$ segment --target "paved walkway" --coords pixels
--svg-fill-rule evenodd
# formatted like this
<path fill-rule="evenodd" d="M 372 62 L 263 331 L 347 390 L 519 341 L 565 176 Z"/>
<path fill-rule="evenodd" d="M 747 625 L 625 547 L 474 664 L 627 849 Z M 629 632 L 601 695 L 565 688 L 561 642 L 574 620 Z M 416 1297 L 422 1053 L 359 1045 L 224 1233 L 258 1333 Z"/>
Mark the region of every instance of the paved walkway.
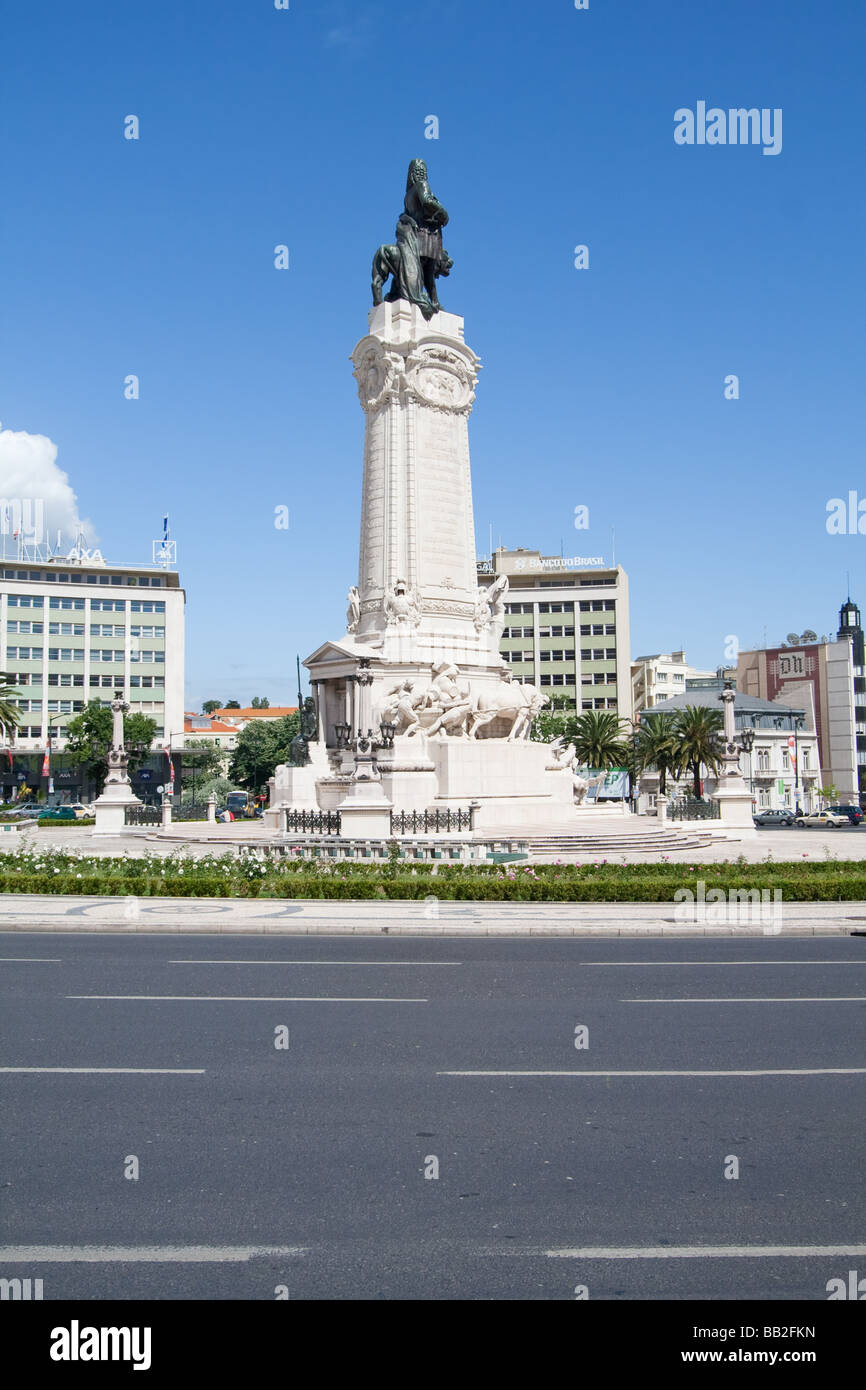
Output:
<path fill-rule="evenodd" d="M 216 933 L 318 935 L 585 936 L 804 936 L 866 934 L 866 903 L 770 904 L 766 909 L 740 903 L 727 909 L 728 922 L 685 920 L 685 910 L 671 904 L 574 904 L 502 903 L 428 900 L 415 902 L 376 901 L 268 900 L 85 897 L 7 894 L 0 897 L 0 932 L 33 931 L 96 931 L 128 933 Z"/>
<path fill-rule="evenodd" d="M 698 849 L 666 850 L 661 854 L 637 850 L 609 851 L 601 855 L 591 853 L 566 853 L 534 856 L 534 862 L 591 863 L 602 857 L 610 862 L 649 863 L 664 860 L 687 863 L 710 863 L 736 859 L 741 855 L 749 862 L 798 860 L 802 858 L 817 859 L 866 860 L 866 825 L 865 821 L 861 827 L 847 827 L 836 830 L 811 830 L 792 828 L 759 830 L 754 838 L 741 841 L 720 841 Z M 240 841 L 267 843 L 269 832 L 257 824 L 234 823 L 210 828 L 210 837 L 206 843 L 195 843 L 195 836 L 202 836 L 203 826 L 182 824 L 171 828 L 172 839 L 164 838 L 150 830 L 129 830 L 118 836 L 95 836 L 90 828 L 73 829 L 61 826 L 28 832 L 29 844 L 58 846 L 100 856 L 188 853 L 196 857 L 228 851 Z M 605 819 L 604 831 L 610 833 L 610 822 Z"/>

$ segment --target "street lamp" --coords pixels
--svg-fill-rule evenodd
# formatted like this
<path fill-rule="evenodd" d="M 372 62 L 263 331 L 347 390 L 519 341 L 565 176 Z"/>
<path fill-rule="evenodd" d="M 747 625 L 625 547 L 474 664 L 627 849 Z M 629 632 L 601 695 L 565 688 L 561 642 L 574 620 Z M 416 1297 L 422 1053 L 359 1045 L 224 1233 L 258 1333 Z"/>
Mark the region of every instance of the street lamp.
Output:
<path fill-rule="evenodd" d="M 740 734 L 740 742 L 744 752 L 749 755 L 749 791 L 753 797 L 752 764 L 752 751 L 756 735 L 754 728 L 751 729 L 743 729 Z"/>
<path fill-rule="evenodd" d="M 805 720 L 803 716 L 797 716 L 792 719 L 794 736 L 794 792 L 795 810 L 799 812 L 799 766 L 798 743 L 798 732 L 804 728 L 805 724 Z"/>

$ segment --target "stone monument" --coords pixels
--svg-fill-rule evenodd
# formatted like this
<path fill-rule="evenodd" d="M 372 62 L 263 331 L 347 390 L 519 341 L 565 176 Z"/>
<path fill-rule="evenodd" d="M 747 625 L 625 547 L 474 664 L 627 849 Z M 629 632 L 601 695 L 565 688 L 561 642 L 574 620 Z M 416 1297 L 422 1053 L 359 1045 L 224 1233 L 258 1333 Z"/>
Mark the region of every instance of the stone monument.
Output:
<path fill-rule="evenodd" d="M 436 281 L 453 267 L 441 241 L 449 214 L 431 191 L 424 160 L 411 161 L 395 245 L 380 246 L 373 263 L 373 301 L 368 330 L 351 355 L 365 426 L 358 581 L 349 586 L 345 636 L 324 643 L 305 661 L 315 693 L 320 735 L 312 766 L 278 770 L 271 789 L 271 809 L 287 806 L 345 811 L 362 834 L 361 825 L 385 825 L 384 812 L 462 809 L 478 802 L 475 825 L 482 830 L 561 825 L 574 817 L 572 767 L 551 758 L 548 746 L 528 740 L 533 719 L 549 700 L 538 688 L 514 680 L 498 649 L 505 620 L 508 582 L 503 575 L 490 588 L 478 587 L 467 427 L 481 362 L 465 341 L 463 319 L 440 308 Z"/>
<path fill-rule="evenodd" d="M 130 707 L 118 690 L 110 706 L 112 713 L 112 743 L 107 755 L 108 773 L 103 791 L 95 803 L 95 817 L 94 834 L 121 834 L 125 827 L 125 814 L 128 807 L 142 805 L 141 801 L 133 792 L 127 770 L 129 759 L 124 742 L 123 717 Z"/>
<path fill-rule="evenodd" d="M 741 746 L 736 743 L 734 706 L 736 693 L 733 682 L 727 681 L 719 697 L 724 706 L 724 730 L 721 754 L 722 767 L 716 789 L 711 795 L 718 802 L 721 825 L 727 830 L 735 830 L 738 838 L 746 839 L 757 837 L 753 818 L 752 795 L 742 775 L 740 768 Z"/>

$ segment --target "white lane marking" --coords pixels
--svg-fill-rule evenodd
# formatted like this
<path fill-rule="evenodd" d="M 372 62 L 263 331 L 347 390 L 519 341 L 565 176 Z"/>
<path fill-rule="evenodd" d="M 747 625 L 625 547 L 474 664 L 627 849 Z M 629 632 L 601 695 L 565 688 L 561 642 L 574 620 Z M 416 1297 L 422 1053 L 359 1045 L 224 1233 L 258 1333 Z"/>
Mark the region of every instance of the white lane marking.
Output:
<path fill-rule="evenodd" d="M 428 999 L 363 997 L 334 997 L 322 996 L 306 997 L 284 996 L 183 996 L 165 995 L 161 996 L 123 995 L 86 995 L 82 996 L 65 996 L 69 1000 L 88 1000 L 170 1002 L 317 1002 L 408 1003 L 428 1003 Z"/>
<path fill-rule="evenodd" d="M 822 965 L 866 965 L 866 959 L 841 958 L 834 960 L 803 959 L 799 960 L 721 960 L 693 961 L 689 960 L 593 961 L 577 962 L 582 965 L 603 966 L 695 966 L 699 967 L 710 966 L 801 965 L 805 966 Z"/>
<path fill-rule="evenodd" d="M 710 1258 L 791 1258 L 857 1256 L 866 1255 L 866 1245 L 798 1246 L 717 1246 L 645 1247 L 599 1247 L 552 1249 L 543 1252 L 548 1258 L 616 1260 L 625 1259 Z"/>
<path fill-rule="evenodd" d="M 829 1002 L 866 1002 L 866 996 L 841 996 L 837 997 L 825 996 L 788 996 L 786 997 L 729 997 L 707 998 L 692 997 L 688 998 L 640 998 L 622 999 L 618 1002 L 677 1004 L 702 1003 L 754 1003 Z"/>
<path fill-rule="evenodd" d="M 61 958 L 0 958 L 0 963 L 61 963 Z"/>
<path fill-rule="evenodd" d="M 194 1263 L 246 1262 L 253 1258 L 294 1256 L 305 1254 L 308 1248 L 299 1246 L 151 1246 L 131 1247 L 115 1246 L 60 1246 L 18 1246 L 0 1247 L 0 1263 Z"/>
<path fill-rule="evenodd" d="M 437 1072 L 436 1076 L 463 1077 L 575 1077 L 597 1078 L 606 1077 L 740 1077 L 765 1076 L 866 1075 L 866 1068 L 816 1068 L 810 1069 L 698 1070 L 618 1070 L 614 1069 L 590 1071 L 554 1070 L 471 1070 Z"/>
<path fill-rule="evenodd" d="M 184 1075 L 205 1075 L 205 1069 L 162 1068 L 86 1067 L 0 1067 L 0 1074 L 116 1074 L 169 1075 L 175 1074 Z"/>
<path fill-rule="evenodd" d="M 314 960 L 296 960 L 292 959 L 274 960 L 253 960 L 247 959 L 235 960 L 208 958 L 204 959 L 189 959 L 169 960 L 168 963 L 177 964 L 263 965 L 297 965 L 308 966 L 313 965 L 356 966 L 402 965 L 411 966 L 460 966 L 464 962 L 450 961 L 389 961 L 345 960 L 335 961 L 318 959 Z"/>

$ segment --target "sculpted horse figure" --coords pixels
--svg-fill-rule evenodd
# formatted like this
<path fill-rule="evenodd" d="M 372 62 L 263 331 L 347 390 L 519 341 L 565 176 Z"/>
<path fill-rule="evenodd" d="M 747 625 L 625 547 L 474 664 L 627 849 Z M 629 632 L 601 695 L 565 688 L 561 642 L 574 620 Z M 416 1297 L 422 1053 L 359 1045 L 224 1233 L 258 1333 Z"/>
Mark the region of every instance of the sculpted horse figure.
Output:
<path fill-rule="evenodd" d="M 506 741 L 528 738 L 533 720 L 549 701 L 549 697 L 531 684 L 513 682 L 509 678 L 504 679 L 500 687 L 490 692 L 480 692 L 470 719 L 469 738 L 476 739 L 478 730 L 498 719 L 511 722 Z"/>

